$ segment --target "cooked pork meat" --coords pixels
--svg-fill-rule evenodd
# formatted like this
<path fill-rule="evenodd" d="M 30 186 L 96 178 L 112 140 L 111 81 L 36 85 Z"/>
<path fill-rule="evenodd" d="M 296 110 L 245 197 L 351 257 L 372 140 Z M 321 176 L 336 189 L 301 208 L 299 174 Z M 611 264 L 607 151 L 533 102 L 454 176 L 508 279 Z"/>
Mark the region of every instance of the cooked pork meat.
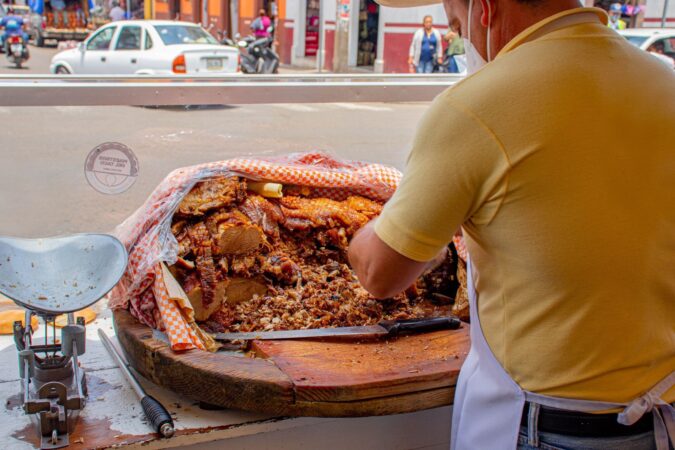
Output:
<path fill-rule="evenodd" d="M 287 195 L 279 199 L 269 199 L 252 192 L 244 192 L 246 182 L 230 177 L 199 183 L 186 197 L 175 217 L 172 231 L 179 243 L 179 261 L 171 268 L 194 307 L 196 319 L 212 331 L 247 331 L 346 326 L 372 324 L 384 319 L 404 319 L 449 312 L 456 293 L 456 255 L 452 252 L 444 264 L 424 276 L 407 291 L 385 301 L 377 301 L 362 288 L 347 263 L 347 248 L 349 240 L 357 230 L 382 212 L 382 204 L 359 196 L 352 196 L 343 201 L 302 196 L 302 190 L 296 190 L 298 195 Z"/>
<path fill-rule="evenodd" d="M 281 209 L 285 219 L 284 225 L 290 229 L 325 228 L 333 228 L 341 225 L 353 233 L 368 222 L 374 215 L 374 202 L 368 202 L 365 198 L 358 202 L 354 197 L 342 202 L 324 198 L 282 197 L 280 201 Z M 353 208 L 352 204 L 364 208 L 364 213 Z"/>
<path fill-rule="evenodd" d="M 246 185 L 245 180 L 237 177 L 221 177 L 197 183 L 189 193 L 182 200 L 177 209 L 176 214 L 180 216 L 202 216 L 206 213 L 216 209 L 225 207 L 231 204 L 242 200 L 246 191 Z"/>
<path fill-rule="evenodd" d="M 248 217 L 238 210 L 219 212 L 213 214 L 206 219 L 206 224 L 210 233 L 214 240 L 214 245 L 213 249 L 215 255 L 232 254 L 246 254 L 257 250 L 264 244 L 266 240 L 261 228 L 253 223 Z"/>
<path fill-rule="evenodd" d="M 284 217 L 278 203 L 274 203 L 259 195 L 253 194 L 246 198 L 239 208 L 251 221 L 261 227 L 266 234 L 271 237 L 279 238 L 279 223 L 284 222 Z"/>
<path fill-rule="evenodd" d="M 216 271 L 212 253 L 213 242 L 207 228 L 203 222 L 199 222 L 189 227 L 188 233 L 191 241 L 192 248 L 192 252 L 195 256 L 195 265 L 199 277 L 202 290 L 201 299 L 205 306 L 209 306 L 214 301 L 216 282 Z"/>

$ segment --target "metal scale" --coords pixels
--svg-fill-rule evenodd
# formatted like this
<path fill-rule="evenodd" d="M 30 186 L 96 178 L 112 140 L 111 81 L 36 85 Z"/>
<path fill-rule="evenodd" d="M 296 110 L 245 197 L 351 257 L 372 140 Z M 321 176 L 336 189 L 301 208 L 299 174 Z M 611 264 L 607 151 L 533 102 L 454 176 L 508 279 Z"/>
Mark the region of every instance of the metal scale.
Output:
<path fill-rule="evenodd" d="M 77 359 L 86 352 L 86 331 L 83 318 L 75 318 L 76 312 L 97 302 L 116 285 L 126 268 L 127 254 L 123 245 L 112 236 L 100 234 L 81 234 L 72 236 L 40 239 L 23 239 L 0 236 L 0 292 L 26 310 L 24 325 L 19 321 L 14 323 L 14 338 L 18 352 L 24 411 L 36 420 L 41 439 L 41 449 L 61 448 L 69 445 L 69 435 L 79 411 L 85 407 L 87 391 L 85 374 Z M 31 324 L 32 315 L 37 315 L 44 324 L 44 339 L 34 334 Z M 67 325 L 62 328 L 58 340 L 55 317 L 67 313 Z"/>

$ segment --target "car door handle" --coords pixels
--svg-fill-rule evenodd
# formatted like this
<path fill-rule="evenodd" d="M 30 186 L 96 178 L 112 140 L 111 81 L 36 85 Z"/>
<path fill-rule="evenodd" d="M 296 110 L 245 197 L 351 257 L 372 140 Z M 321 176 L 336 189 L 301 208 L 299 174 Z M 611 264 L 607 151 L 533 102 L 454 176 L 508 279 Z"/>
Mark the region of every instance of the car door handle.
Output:
<path fill-rule="evenodd" d="M 132 64 L 136 64 L 137 63 L 137 59 L 136 58 L 132 58 L 131 61 Z"/>
<path fill-rule="evenodd" d="M 99 59 L 103 62 L 106 62 L 106 58 L 107 57 L 103 56 Z"/>

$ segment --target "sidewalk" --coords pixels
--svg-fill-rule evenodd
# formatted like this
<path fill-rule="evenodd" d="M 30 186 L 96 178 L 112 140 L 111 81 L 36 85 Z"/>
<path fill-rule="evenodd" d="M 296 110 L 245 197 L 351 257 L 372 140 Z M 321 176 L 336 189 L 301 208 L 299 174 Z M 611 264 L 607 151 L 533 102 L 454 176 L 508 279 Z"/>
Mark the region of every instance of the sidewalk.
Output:
<path fill-rule="evenodd" d="M 279 67 L 279 74 L 313 74 L 318 72 L 316 68 L 311 68 L 304 66 L 298 66 L 281 64 Z"/>
<path fill-rule="evenodd" d="M 289 65 L 282 64 L 279 68 L 279 74 L 311 74 L 318 73 L 318 69 L 305 66 L 301 66 Z M 374 73 L 372 66 L 359 66 L 357 67 L 350 67 L 350 71 L 346 73 L 354 74 L 369 73 Z M 323 70 L 323 73 L 334 73 L 333 71 Z"/>

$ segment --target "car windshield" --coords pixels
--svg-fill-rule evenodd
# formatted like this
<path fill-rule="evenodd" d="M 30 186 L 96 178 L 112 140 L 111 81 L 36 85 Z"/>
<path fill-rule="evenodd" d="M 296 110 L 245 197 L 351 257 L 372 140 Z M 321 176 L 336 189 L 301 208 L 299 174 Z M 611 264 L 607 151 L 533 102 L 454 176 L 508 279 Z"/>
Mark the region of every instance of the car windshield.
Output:
<path fill-rule="evenodd" d="M 155 25 L 154 27 L 165 45 L 194 44 L 218 44 L 218 41 L 204 30 L 197 26 L 175 25 Z"/>
<path fill-rule="evenodd" d="M 639 47 L 646 41 L 648 37 L 644 36 L 626 35 L 623 36 L 632 44 L 637 47 Z"/>

